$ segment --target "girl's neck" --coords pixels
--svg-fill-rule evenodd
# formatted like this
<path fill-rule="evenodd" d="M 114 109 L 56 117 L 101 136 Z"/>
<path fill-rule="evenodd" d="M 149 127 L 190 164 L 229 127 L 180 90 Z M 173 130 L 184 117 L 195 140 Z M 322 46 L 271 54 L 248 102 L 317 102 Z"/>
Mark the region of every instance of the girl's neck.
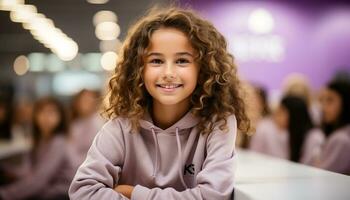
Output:
<path fill-rule="evenodd" d="M 187 99 L 187 101 L 183 101 L 177 104 L 173 105 L 167 105 L 161 104 L 158 102 L 153 101 L 152 112 L 151 112 L 154 123 L 156 126 L 161 128 L 164 130 L 168 128 L 174 124 L 178 121 L 189 111 L 190 107 L 190 103 Z"/>

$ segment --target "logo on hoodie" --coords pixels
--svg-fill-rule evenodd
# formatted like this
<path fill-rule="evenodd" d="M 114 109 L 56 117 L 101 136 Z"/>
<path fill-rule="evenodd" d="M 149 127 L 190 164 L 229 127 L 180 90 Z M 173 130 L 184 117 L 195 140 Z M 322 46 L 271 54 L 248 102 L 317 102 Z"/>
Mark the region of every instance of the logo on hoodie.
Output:
<path fill-rule="evenodd" d="M 195 168 L 193 163 L 190 164 L 186 165 L 185 166 L 184 171 L 184 175 L 188 174 L 187 173 L 191 175 L 194 175 L 195 171 Z"/>

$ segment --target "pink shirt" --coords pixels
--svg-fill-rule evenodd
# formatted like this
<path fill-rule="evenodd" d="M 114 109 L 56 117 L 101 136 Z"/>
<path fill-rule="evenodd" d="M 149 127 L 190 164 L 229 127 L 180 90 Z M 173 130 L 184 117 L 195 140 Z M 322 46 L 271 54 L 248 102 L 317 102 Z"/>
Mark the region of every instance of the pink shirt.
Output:
<path fill-rule="evenodd" d="M 273 120 L 269 118 L 267 118 L 258 123 L 256 130 L 256 132 L 253 136 L 249 148 L 254 151 L 258 152 L 272 156 L 285 159 L 289 159 L 290 155 L 289 142 L 289 135 L 287 131 L 280 130 L 275 124 Z M 322 131 L 318 129 L 311 129 L 307 134 L 302 149 L 302 154 L 300 160 L 301 163 L 307 164 L 311 164 L 316 158 L 321 150 L 322 144 L 324 143 L 325 139 L 324 135 Z"/>
<path fill-rule="evenodd" d="M 71 138 L 70 142 L 72 146 L 73 152 L 73 156 L 72 154 L 74 164 L 77 169 L 81 163 L 85 160 L 86 156 L 87 153 L 91 145 L 94 138 L 105 122 L 98 114 L 95 114 L 90 117 L 83 119 L 76 120 L 72 125 L 71 130 Z"/>
<path fill-rule="evenodd" d="M 321 168 L 336 172 L 350 175 L 350 125 L 347 126 L 337 130 L 333 133 L 330 135 L 325 144 L 321 154 L 320 161 L 320 166 Z"/>
<path fill-rule="evenodd" d="M 70 155 L 69 149 L 67 145 L 65 137 L 61 135 L 57 135 L 47 143 L 39 145 L 36 157 L 36 165 L 19 181 L 4 187 L 0 187 L 0 198 L 13 200 L 18 199 L 25 199 L 33 197 L 48 199 L 61 195 L 67 194 L 71 180 L 72 180 L 74 173 L 69 155 Z"/>

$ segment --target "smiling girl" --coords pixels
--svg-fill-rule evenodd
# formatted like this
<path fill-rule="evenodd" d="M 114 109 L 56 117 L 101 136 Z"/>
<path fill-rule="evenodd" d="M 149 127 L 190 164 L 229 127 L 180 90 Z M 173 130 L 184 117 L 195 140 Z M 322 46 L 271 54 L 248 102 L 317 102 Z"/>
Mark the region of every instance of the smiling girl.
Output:
<path fill-rule="evenodd" d="M 234 185 L 235 142 L 237 127 L 245 131 L 249 125 L 244 109 L 244 104 L 240 96 L 239 85 L 233 58 L 227 51 L 227 45 L 223 36 L 215 29 L 211 23 L 198 17 L 193 11 L 176 8 L 171 8 L 160 11 L 152 11 L 133 26 L 128 34 L 121 53 L 121 59 L 109 84 L 109 105 L 105 110 L 111 118 L 96 136 L 85 161 L 78 170 L 70 188 L 69 194 L 71 199 L 183 199 L 231 199 Z"/>

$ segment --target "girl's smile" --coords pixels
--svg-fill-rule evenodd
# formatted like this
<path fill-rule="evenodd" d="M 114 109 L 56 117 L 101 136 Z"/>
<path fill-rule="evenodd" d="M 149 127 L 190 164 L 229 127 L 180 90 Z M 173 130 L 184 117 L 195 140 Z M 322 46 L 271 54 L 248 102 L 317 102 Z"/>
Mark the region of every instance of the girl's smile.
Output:
<path fill-rule="evenodd" d="M 160 91 L 161 90 L 162 92 L 169 93 L 173 93 L 177 91 L 178 89 L 182 89 L 183 85 L 183 84 L 170 83 L 167 83 L 163 84 L 156 84 L 156 85 Z"/>

